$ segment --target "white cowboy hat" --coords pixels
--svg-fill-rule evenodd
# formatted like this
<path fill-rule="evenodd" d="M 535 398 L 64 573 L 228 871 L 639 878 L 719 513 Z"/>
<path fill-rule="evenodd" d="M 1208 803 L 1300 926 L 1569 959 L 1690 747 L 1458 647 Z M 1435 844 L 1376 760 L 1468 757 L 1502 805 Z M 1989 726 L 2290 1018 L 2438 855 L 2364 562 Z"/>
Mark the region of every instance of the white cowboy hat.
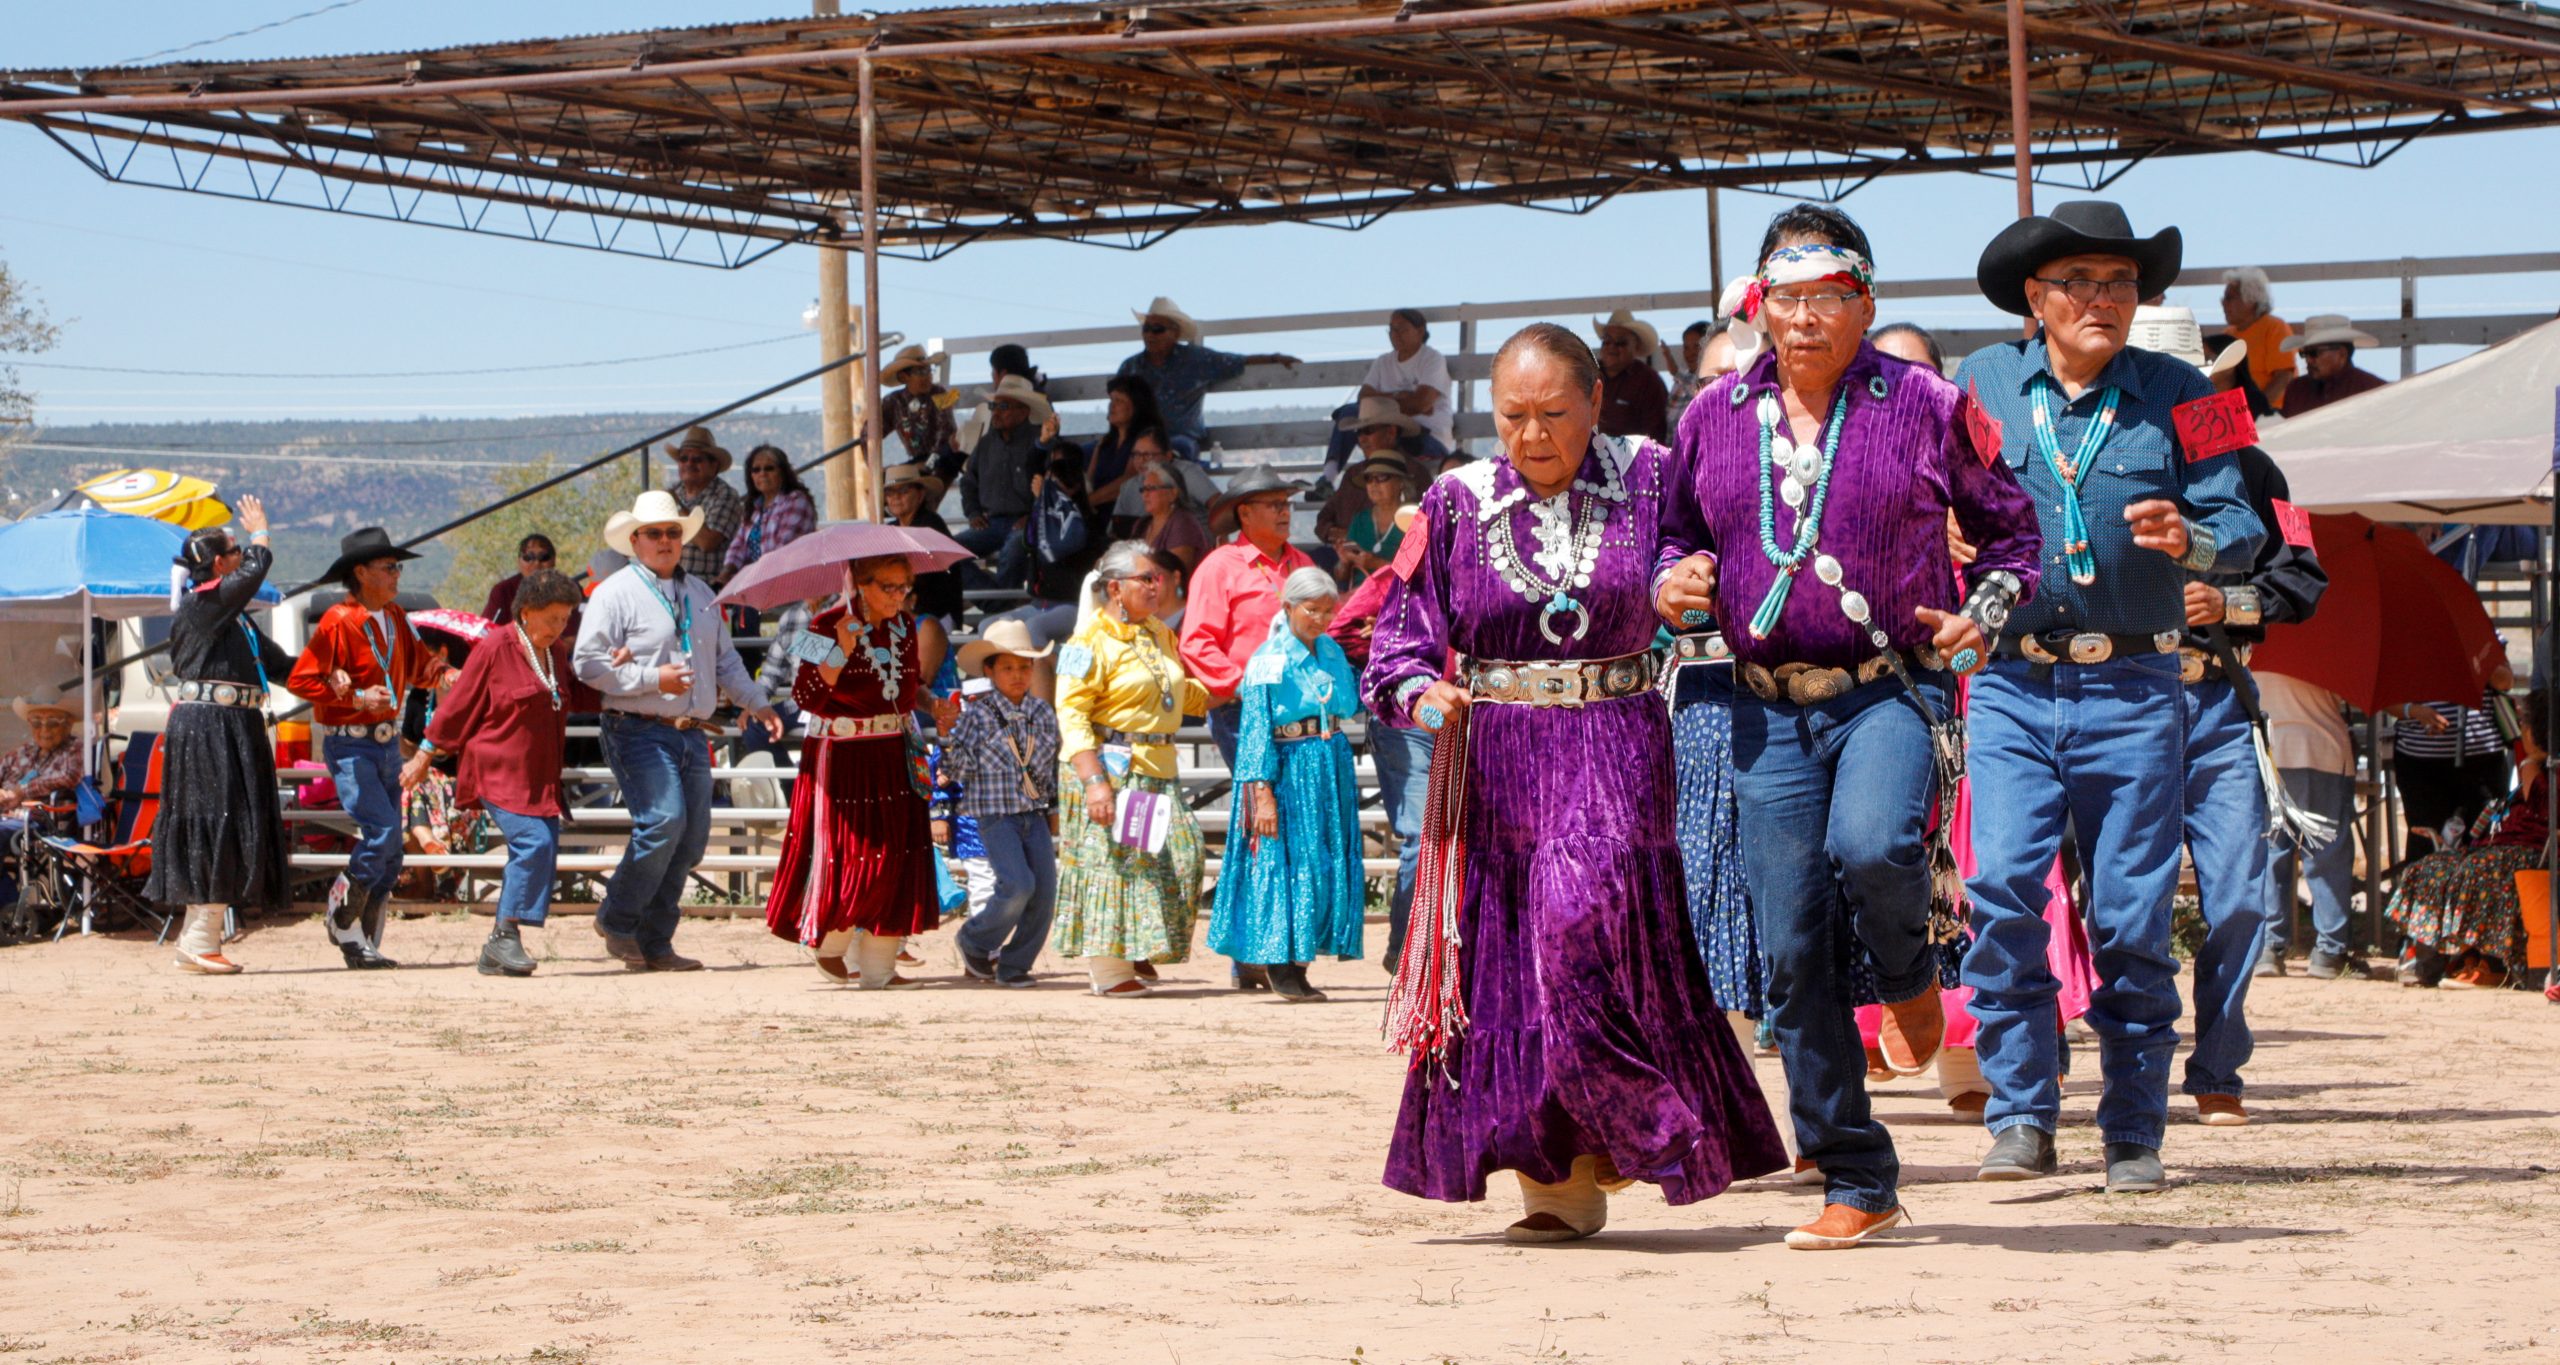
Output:
<path fill-rule="evenodd" d="M 2207 363 L 2201 330 L 2192 309 L 2176 306 L 2139 306 L 2127 329 L 2127 344 L 2177 358 L 2202 369 Z"/>
<path fill-rule="evenodd" d="M 1144 311 L 1133 310 L 1133 315 L 1142 323 L 1152 318 L 1162 318 L 1175 324 L 1177 342 L 1199 345 L 1203 336 L 1201 326 L 1168 297 L 1155 297 Z"/>
<path fill-rule="evenodd" d="M 908 345 L 896 352 L 889 363 L 880 373 L 883 384 L 902 383 L 906 371 L 919 367 L 930 368 L 939 364 L 946 358 L 940 354 L 928 355 L 922 345 Z"/>
<path fill-rule="evenodd" d="M 1035 388 L 1029 380 L 1019 375 L 1005 375 L 987 394 L 989 404 L 999 400 L 1016 402 L 1030 410 L 1032 424 L 1036 427 L 1045 424 L 1051 417 L 1053 410 L 1049 400 Z"/>
<path fill-rule="evenodd" d="M 2247 359 L 2248 350 L 2246 341 L 2234 339 L 2204 367 L 2207 377 L 2218 381 L 2240 369 Z"/>
<path fill-rule="evenodd" d="M 1417 433 L 1422 429 L 1419 421 L 1403 411 L 1395 398 L 1387 396 L 1368 396 L 1360 399 L 1356 414 L 1337 422 L 1338 429 L 1355 432 L 1374 426 L 1386 425 L 1408 434 Z"/>
<path fill-rule="evenodd" d="M 2382 344 L 2378 338 L 2355 328 L 2345 315 L 2314 315 L 2303 322 L 2301 335 L 2287 337 L 2281 344 L 2281 349 L 2289 353 L 2314 346 L 2343 343 L 2366 348 L 2379 348 Z"/>
<path fill-rule="evenodd" d="M 80 712 L 76 694 L 59 689 L 39 690 L 11 701 L 11 710 L 21 722 L 29 720 L 31 713 L 41 711 L 60 713 L 76 723 Z"/>
<path fill-rule="evenodd" d="M 958 665 L 964 673 L 981 674 L 990 655 L 1001 653 L 1036 659 L 1048 657 L 1054 649 L 1054 643 L 1033 649 L 1027 624 L 1018 619 L 1003 619 L 990 624 L 979 639 L 963 646 L 958 653 Z"/>
<path fill-rule="evenodd" d="M 684 511 L 670 492 L 655 489 L 642 492 L 629 511 L 615 511 L 608 519 L 603 530 L 603 538 L 608 546 L 624 556 L 634 556 L 632 533 L 641 526 L 664 524 L 679 525 L 682 540 L 689 542 L 699 533 L 705 520 L 705 514 L 699 509 L 689 513 Z"/>
<path fill-rule="evenodd" d="M 1627 308 L 1616 309 L 1607 319 L 1594 318 L 1593 325 L 1595 331 L 1604 341 L 1606 332 L 1614 329 L 1627 331 L 1634 335 L 1636 342 L 1635 350 L 1637 359 L 1649 365 L 1660 347 L 1659 333 L 1655 327 L 1634 317 Z"/>

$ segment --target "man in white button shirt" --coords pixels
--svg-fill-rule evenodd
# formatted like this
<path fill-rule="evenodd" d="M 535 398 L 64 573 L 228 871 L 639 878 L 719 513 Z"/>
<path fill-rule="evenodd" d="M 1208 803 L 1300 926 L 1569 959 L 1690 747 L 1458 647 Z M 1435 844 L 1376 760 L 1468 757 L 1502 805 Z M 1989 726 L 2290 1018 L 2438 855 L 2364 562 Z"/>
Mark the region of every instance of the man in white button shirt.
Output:
<path fill-rule="evenodd" d="M 1387 327 L 1391 349 L 1373 360 L 1355 400 L 1333 413 L 1337 424 L 1356 415 L 1360 399 L 1390 398 L 1422 428 L 1406 453 L 1423 457 L 1426 470 L 1436 470 L 1454 447 L 1454 383 L 1445 357 L 1428 343 L 1428 323 L 1419 309 L 1401 308 L 1391 313 Z M 1306 493 L 1306 501 L 1322 503 L 1332 494 L 1334 483 L 1355 442 L 1338 433 L 1329 446 L 1326 463 L 1317 484 Z"/>
<path fill-rule="evenodd" d="M 782 723 L 731 643 L 708 582 L 680 568 L 683 547 L 702 528 L 702 511 L 684 512 L 670 493 L 644 492 L 630 512 L 614 512 L 603 532 L 608 546 L 633 562 L 603 579 L 589 599 L 571 660 L 578 678 L 604 695 L 603 747 L 634 823 L 622 861 L 609 880 L 595 921 L 611 955 L 633 970 L 692 971 L 703 965 L 672 951 L 684 885 L 707 849 L 712 791 L 708 725 L 722 694 L 778 739 Z"/>

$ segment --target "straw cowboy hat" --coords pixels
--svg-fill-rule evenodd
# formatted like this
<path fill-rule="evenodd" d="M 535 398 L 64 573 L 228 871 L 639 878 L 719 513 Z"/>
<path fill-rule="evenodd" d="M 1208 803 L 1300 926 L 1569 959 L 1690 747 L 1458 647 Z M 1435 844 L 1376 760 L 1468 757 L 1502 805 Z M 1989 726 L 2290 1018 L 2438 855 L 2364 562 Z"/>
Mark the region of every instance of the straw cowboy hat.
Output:
<path fill-rule="evenodd" d="M 700 510 L 684 512 L 670 492 L 652 489 L 641 493 L 630 511 L 616 510 L 608 519 L 603 530 L 603 539 L 612 550 L 627 557 L 635 556 L 631 537 L 638 527 L 673 523 L 679 527 L 682 541 L 690 542 L 702 529 L 706 514 Z"/>
<path fill-rule="evenodd" d="M 2128 328 L 2127 343 L 2132 346 L 2181 359 L 2202 370 L 2208 364 L 2201 330 L 2192 309 L 2175 306 L 2138 306 Z"/>
<path fill-rule="evenodd" d="M 1394 474 L 1410 482 L 1414 477 L 1412 466 L 1400 452 L 1384 451 L 1364 458 L 1346 472 L 1345 481 L 1351 483 L 1363 481 L 1371 470 L 1383 470 Z"/>
<path fill-rule="evenodd" d="M 940 354 L 928 355 L 922 345 L 911 345 L 904 347 L 894 354 L 888 365 L 883 369 L 881 377 L 884 384 L 902 384 L 906 372 L 919 367 L 932 368 L 946 358 Z"/>
<path fill-rule="evenodd" d="M 2377 348 L 2382 344 L 2376 337 L 2355 328 L 2345 315 L 2329 314 L 2310 317 L 2303 322 L 2301 335 L 2287 337 L 2281 344 L 2281 349 L 2289 353 L 2312 347 L 2333 344 L 2347 344 L 2358 347 Z"/>
<path fill-rule="evenodd" d="M 1595 333 L 1605 340 L 1605 334 L 1611 330 L 1625 330 L 1633 335 L 1636 343 L 1634 349 L 1638 358 L 1649 363 L 1660 347 L 1659 333 L 1655 327 L 1634 317 L 1628 309 L 1621 307 L 1605 319 L 1594 318 L 1593 323 Z"/>
<path fill-rule="evenodd" d="M 1368 396 L 1360 399 L 1356 414 L 1337 422 L 1338 430 L 1357 432 L 1373 426 L 1390 426 L 1407 435 L 1421 431 L 1419 420 L 1404 412 L 1393 396 Z"/>
<path fill-rule="evenodd" d="M 1011 401 L 1022 405 L 1029 409 L 1033 426 L 1044 425 L 1052 417 L 1053 410 L 1049 400 L 1033 386 L 1029 380 L 1021 376 L 1008 374 L 991 389 L 986 397 L 988 402 Z"/>
<path fill-rule="evenodd" d="M 991 655 L 1002 653 L 1035 660 L 1048 657 L 1055 647 L 1054 643 L 1033 649 L 1027 624 L 1017 619 L 998 620 L 987 627 L 980 638 L 962 647 L 958 655 L 958 665 L 964 673 L 980 674 Z"/>
<path fill-rule="evenodd" d="M 11 701 L 11 710 L 22 722 L 30 720 L 32 713 L 42 712 L 56 713 L 76 722 L 81 708 L 71 691 L 55 688 L 39 690 Z"/>
<path fill-rule="evenodd" d="M 352 571 L 359 565 L 385 558 L 401 561 L 415 560 L 421 556 L 395 545 L 381 526 L 362 528 L 341 538 L 341 553 L 322 575 L 320 581 L 352 585 Z"/>
<path fill-rule="evenodd" d="M 1144 311 L 1133 310 L 1134 316 L 1142 323 L 1152 318 L 1161 318 L 1174 324 L 1178 343 L 1199 344 L 1203 336 L 1201 326 L 1169 298 L 1157 296 Z"/>
<path fill-rule="evenodd" d="M 2124 257 L 2136 263 L 2141 298 L 2157 297 L 2175 282 L 2182 260 L 2182 234 L 2173 226 L 2146 237 L 2136 236 L 2122 207 L 2109 201 L 2081 200 L 2058 204 L 2051 214 L 2021 218 L 2004 227 L 1985 248 L 1977 265 L 1977 283 L 1987 300 L 2004 311 L 2023 316 L 2031 315 L 2024 286 L 2028 279 L 2050 262 L 2070 256 L 2092 254 Z"/>
<path fill-rule="evenodd" d="M 727 472 L 734 461 L 731 453 L 715 441 L 707 427 L 695 426 L 688 429 L 679 444 L 663 447 L 667 454 L 675 456 L 689 450 L 705 450 L 715 457 L 715 474 Z"/>
<path fill-rule="evenodd" d="M 920 462 L 889 466 L 883 473 L 883 494 L 908 484 L 918 484 L 924 487 L 927 507 L 937 504 L 945 494 L 946 486 L 943 480 L 933 475 Z"/>

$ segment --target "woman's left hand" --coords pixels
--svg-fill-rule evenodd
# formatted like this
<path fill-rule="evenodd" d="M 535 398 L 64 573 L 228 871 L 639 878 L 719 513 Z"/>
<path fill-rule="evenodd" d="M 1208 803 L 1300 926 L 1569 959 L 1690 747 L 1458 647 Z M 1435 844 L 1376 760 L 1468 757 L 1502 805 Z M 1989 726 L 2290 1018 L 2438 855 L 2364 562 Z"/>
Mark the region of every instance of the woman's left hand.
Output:
<path fill-rule="evenodd" d="M 399 775 L 399 783 L 404 793 L 414 791 L 424 780 L 428 773 L 433 756 L 433 750 L 419 749 L 403 766 Z"/>
<path fill-rule="evenodd" d="M 1276 803 L 1268 787 L 1257 787 L 1253 793 L 1252 832 L 1257 838 L 1273 838 L 1278 834 L 1278 820 Z"/>

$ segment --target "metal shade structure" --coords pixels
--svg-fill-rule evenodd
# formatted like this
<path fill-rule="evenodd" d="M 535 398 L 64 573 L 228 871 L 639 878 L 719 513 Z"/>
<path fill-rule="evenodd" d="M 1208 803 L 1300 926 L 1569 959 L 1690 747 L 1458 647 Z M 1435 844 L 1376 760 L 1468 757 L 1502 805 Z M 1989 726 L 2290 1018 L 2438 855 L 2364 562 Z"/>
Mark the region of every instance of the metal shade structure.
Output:
<path fill-rule="evenodd" d="M 2288 420 L 2268 431 L 2261 445 L 2283 467 L 2296 504 L 2321 513 L 2354 512 L 2378 521 L 2534 525 L 2551 522 L 2553 468 L 2560 440 L 2555 434 L 2555 393 L 2560 393 L 2560 322 L 2551 322 L 2444 366 Z"/>
<path fill-rule="evenodd" d="M 1357 229 L 1391 212 L 1492 202 L 1582 212 L 1626 192 L 1794 184 L 1833 199 L 1880 175 L 2010 171 L 2022 124 L 2038 177 L 2093 190 L 2145 158 L 2250 149 L 2370 166 L 2419 136 L 2560 123 L 2560 18 L 2538 7 L 2450 0 L 1777 0 L 1552 0 L 1505 4 L 1316 0 L 1131 4 L 1114 1 L 783 20 L 350 56 L 0 73 L 0 118 L 26 122 L 109 179 L 734 268 L 790 242 L 860 243 L 849 208 L 874 194 L 881 249 L 931 257 L 975 240 L 1047 236 L 1138 247 L 1188 227 L 1290 220 Z M 875 181 L 863 178 L 864 108 L 873 109 Z"/>

